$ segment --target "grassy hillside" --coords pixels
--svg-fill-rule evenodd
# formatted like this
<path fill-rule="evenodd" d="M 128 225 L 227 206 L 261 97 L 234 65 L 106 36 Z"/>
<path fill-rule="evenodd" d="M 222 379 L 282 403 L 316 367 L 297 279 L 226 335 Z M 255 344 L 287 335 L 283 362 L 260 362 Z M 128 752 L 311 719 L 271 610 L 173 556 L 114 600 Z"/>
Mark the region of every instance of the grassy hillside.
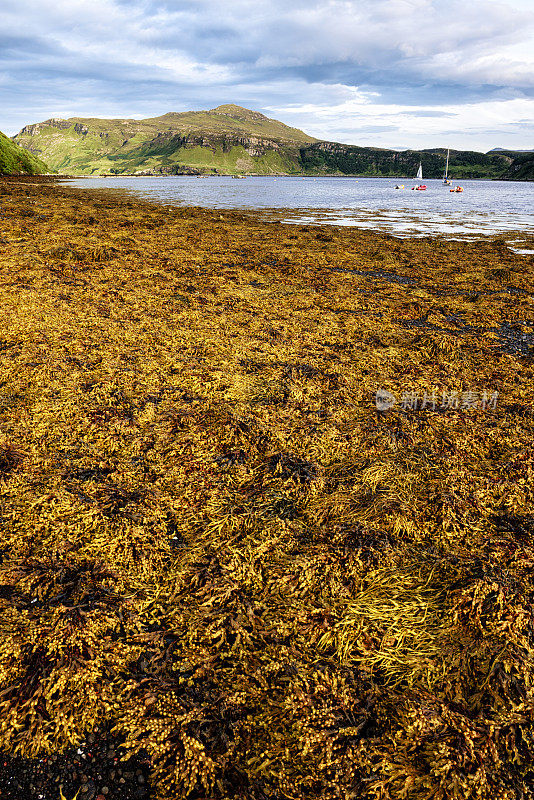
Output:
<path fill-rule="evenodd" d="M 86 118 L 54 119 L 26 126 L 13 140 L 35 155 L 44 158 L 57 172 L 74 174 L 231 174 L 244 173 L 267 174 L 350 175 L 395 177 L 413 177 L 422 161 L 424 178 L 439 178 L 444 172 L 446 149 L 398 152 L 391 150 L 320 141 L 296 129 L 256 112 L 233 105 L 223 105 L 209 111 L 171 113 L 143 120 Z M 530 179 L 529 168 L 523 169 L 523 161 L 529 155 L 505 151 L 485 153 L 452 150 L 450 154 L 449 173 L 453 179 L 515 177 L 522 180 Z M 521 166 L 515 171 L 516 159 Z"/>
<path fill-rule="evenodd" d="M 41 174 L 49 171 L 45 163 L 26 150 L 16 144 L 4 134 L 0 132 L 0 174 L 7 175 L 20 173 L 31 174 Z"/>
<path fill-rule="evenodd" d="M 317 141 L 299 130 L 255 112 L 232 105 L 223 105 L 209 111 L 174 113 L 144 120 L 118 119 L 113 120 L 90 118 L 51 119 L 44 122 L 26 126 L 14 139 L 20 145 L 36 155 L 42 155 L 57 171 L 90 174 L 106 172 L 127 173 L 150 170 L 174 173 L 182 163 L 201 172 L 219 171 L 224 172 L 254 171 L 268 173 L 298 169 L 298 147 Z M 287 150 L 292 152 L 288 161 Z"/>

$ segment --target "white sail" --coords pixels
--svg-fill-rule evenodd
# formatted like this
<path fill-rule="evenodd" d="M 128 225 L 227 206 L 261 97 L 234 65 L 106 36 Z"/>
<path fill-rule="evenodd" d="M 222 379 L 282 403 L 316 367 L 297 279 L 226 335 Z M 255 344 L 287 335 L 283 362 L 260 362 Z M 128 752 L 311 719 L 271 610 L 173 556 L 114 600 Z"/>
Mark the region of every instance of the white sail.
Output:
<path fill-rule="evenodd" d="M 420 162 L 416 177 L 417 179 L 421 180 L 423 176 L 422 173 L 422 163 Z"/>

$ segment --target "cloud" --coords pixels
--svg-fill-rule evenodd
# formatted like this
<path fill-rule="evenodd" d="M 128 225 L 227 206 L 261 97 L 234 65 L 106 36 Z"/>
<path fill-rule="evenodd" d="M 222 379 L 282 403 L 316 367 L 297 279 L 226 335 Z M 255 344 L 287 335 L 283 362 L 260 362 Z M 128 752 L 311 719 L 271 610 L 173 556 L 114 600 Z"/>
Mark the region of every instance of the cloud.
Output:
<path fill-rule="evenodd" d="M 152 116 L 171 110 L 212 107 L 222 102 L 235 102 L 265 111 L 271 109 L 291 125 L 301 120 L 310 133 L 336 139 L 366 137 L 384 146 L 388 135 L 428 137 L 429 147 L 451 113 L 464 127 L 458 129 L 468 138 L 482 132 L 481 121 L 494 113 L 499 122 L 486 128 L 506 132 L 506 115 L 522 107 L 522 119 L 529 119 L 534 88 L 533 22 L 528 0 L 334 0 L 236 0 L 226 5 L 210 0 L 3 0 L 0 16 L 0 79 L 3 97 L 0 127 L 12 134 L 24 124 L 51 116 Z M 522 137 L 516 126 L 513 137 Z"/>
<path fill-rule="evenodd" d="M 360 95 L 335 106 L 319 106 L 307 104 L 286 109 L 273 107 L 269 109 L 272 116 L 282 116 L 292 124 L 313 132 L 315 136 L 329 140 L 338 139 L 338 133 L 342 133 L 341 141 L 362 146 L 397 146 L 396 142 L 409 140 L 411 149 L 437 146 L 461 149 L 488 150 L 496 146 L 506 146 L 511 149 L 526 146 L 534 139 L 534 99 L 520 98 L 453 105 L 446 112 L 442 109 L 424 109 L 409 106 L 372 102 Z M 380 124 L 388 127 L 387 138 L 379 131 L 370 135 L 371 127 Z"/>
<path fill-rule="evenodd" d="M 479 0 L 469 3 L 458 0 L 360 0 L 354 3 L 343 0 L 289 4 L 278 0 L 259 0 L 255 3 L 238 1 L 223 7 L 211 0 L 199 0 L 196 13 L 180 15 L 177 21 L 192 47 L 203 58 L 263 70 L 315 68 L 315 78 L 329 79 L 332 66 L 343 65 L 358 81 L 360 72 L 379 71 L 385 76 L 437 77 L 441 81 L 508 83 L 510 79 L 518 79 L 534 86 L 533 61 L 524 66 L 510 58 L 499 64 L 500 74 L 496 76 L 495 51 L 525 41 L 532 32 L 532 15 L 526 10 L 509 4 Z M 232 31 L 232 36 L 198 36 L 203 22 L 203 14 L 213 16 L 226 31 Z M 168 22 L 167 41 L 176 43 L 175 35 L 180 33 L 173 25 L 177 3 L 168 2 L 163 6 Z"/>

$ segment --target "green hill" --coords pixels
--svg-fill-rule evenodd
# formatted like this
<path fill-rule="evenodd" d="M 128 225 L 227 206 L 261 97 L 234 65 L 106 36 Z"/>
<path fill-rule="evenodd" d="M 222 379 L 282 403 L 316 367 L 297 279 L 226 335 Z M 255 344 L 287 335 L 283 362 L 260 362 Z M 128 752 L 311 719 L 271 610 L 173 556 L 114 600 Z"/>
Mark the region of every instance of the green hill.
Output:
<path fill-rule="evenodd" d="M 44 159 L 55 170 L 64 174 L 279 174 L 413 177 L 422 161 L 424 178 L 440 178 L 445 165 L 446 149 L 398 151 L 321 141 L 260 113 L 228 103 L 208 111 L 173 113 L 143 120 L 83 118 L 51 119 L 24 127 L 13 140 L 31 153 Z M 448 174 L 454 179 L 513 177 L 516 160 L 524 159 L 524 155 L 507 151 L 484 153 L 451 150 Z M 530 179 L 518 171 L 518 179 Z"/>
<path fill-rule="evenodd" d="M 48 168 L 45 163 L 31 153 L 19 146 L 6 136 L 0 132 L 0 175 L 25 174 L 40 174 L 48 172 Z"/>
<path fill-rule="evenodd" d="M 25 127 L 14 139 L 20 145 L 36 155 L 47 159 L 51 166 L 60 172 L 81 174 L 153 172 L 170 174 L 178 172 L 218 172 L 228 173 L 251 172 L 269 173 L 290 171 L 298 165 L 299 146 L 318 141 L 298 130 L 256 112 L 233 105 L 223 105 L 209 111 L 172 113 L 145 120 L 80 118 L 52 119 Z"/>

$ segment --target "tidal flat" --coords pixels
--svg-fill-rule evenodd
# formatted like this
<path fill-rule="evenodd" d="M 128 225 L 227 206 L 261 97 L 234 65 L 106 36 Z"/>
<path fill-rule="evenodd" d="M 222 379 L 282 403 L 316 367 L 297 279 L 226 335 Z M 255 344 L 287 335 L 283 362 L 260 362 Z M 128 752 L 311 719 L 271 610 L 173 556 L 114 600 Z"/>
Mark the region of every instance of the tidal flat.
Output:
<path fill-rule="evenodd" d="M 269 223 L 251 213 L 162 206 L 37 180 L 0 178 L 0 789 L 3 800 L 97 799 L 216 800 L 527 800 L 534 797 L 534 258 L 511 250 L 502 235 L 469 242 L 426 237 L 402 239 L 361 229 Z"/>

